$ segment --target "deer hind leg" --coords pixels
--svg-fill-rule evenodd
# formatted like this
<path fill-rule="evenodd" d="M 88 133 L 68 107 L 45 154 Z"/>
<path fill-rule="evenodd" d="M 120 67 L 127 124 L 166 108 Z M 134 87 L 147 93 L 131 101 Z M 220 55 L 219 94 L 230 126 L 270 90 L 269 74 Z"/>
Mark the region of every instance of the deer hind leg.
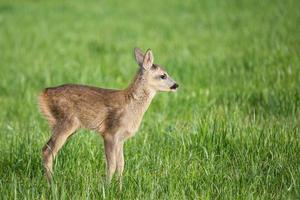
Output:
<path fill-rule="evenodd" d="M 47 180 L 50 185 L 52 178 L 53 160 L 68 138 L 79 128 L 79 124 L 78 120 L 74 120 L 66 119 L 64 121 L 60 123 L 56 123 L 52 131 L 52 136 L 42 149 L 44 166 Z"/>

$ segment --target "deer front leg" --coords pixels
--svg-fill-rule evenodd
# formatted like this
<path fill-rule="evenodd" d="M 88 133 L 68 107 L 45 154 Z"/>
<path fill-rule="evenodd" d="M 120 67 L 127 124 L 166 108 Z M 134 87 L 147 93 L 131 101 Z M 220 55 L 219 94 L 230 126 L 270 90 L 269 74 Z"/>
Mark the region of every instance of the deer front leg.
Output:
<path fill-rule="evenodd" d="M 122 140 L 121 142 L 119 142 L 117 146 L 116 159 L 117 160 L 116 167 L 119 183 L 120 191 L 122 188 L 122 175 L 124 168 L 124 161 L 123 144 L 124 144 Z"/>
<path fill-rule="evenodd" d="M 116 169 L 116 161 L 117 143 L 116 138 L 112 136 L 107 136 L 105 137 L 104 138 L 105 151 L 106 159 L 106 180 L 107 184 L 110 184 L 111 181 Z"/>

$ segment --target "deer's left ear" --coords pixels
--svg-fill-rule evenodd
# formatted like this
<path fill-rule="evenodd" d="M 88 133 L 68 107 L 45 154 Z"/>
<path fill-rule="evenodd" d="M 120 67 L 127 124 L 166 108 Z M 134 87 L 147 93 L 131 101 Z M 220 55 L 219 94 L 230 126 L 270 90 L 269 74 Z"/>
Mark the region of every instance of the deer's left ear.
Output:
<path fill-rule="evenodd" d="M 145 70 L 149 70 L 152 66 L 154 61 L 153 53 L 152 53 L 151 49 L 148 49 L 145 54 L 143 62 L 143 67 Z"/>

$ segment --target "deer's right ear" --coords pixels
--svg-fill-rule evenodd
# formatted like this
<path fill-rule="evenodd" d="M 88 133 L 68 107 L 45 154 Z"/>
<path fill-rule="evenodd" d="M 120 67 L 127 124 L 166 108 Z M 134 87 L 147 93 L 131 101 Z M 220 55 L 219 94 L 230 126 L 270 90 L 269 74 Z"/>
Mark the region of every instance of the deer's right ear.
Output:
<path fill-rule="evenodd" d="M 136 47 L 135 49 L 134 47 L 134 52 L 136 61 L 141 68 L 143 65 L 144 55 L 141 49 L 140 49 Z"/>
<path fill-rule="evenodd" d="M 148 49 L 145 54 L 143 64 L 143 68 L 146 70 L 148 70 L 152 67 L 154 59 L 153 54 L 151 50 L 152 49 Z"/>

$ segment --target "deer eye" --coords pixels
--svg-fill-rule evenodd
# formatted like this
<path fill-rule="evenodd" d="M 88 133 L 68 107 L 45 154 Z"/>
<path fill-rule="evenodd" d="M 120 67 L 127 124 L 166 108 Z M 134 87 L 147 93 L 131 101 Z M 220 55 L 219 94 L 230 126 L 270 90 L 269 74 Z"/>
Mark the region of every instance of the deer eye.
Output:
<path fill-rule="evenodd" d="M 167 77 L 167 75 L 165 74 L 161 75 L 160 76 L 161 79 L 166 79 Z"/>

